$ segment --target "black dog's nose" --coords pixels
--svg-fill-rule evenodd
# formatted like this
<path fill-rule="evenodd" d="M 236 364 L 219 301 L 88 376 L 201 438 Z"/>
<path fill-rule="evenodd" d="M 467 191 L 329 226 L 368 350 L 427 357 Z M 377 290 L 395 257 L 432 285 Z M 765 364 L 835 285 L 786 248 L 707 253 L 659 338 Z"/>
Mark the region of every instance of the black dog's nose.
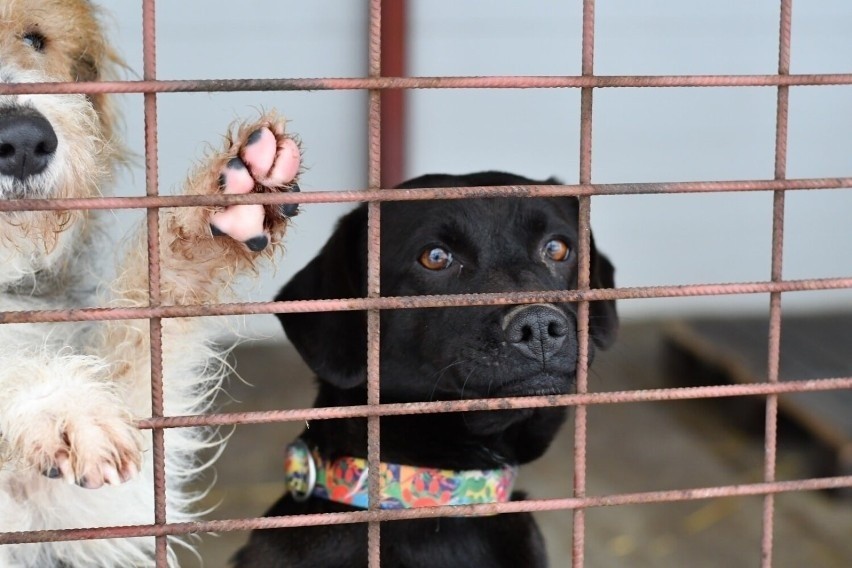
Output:
<path fill-rule="evenodd" d="M 58 142 L 56 135 L 51 125 L 41 114 L 31 111 L 14 111 L 0 115 L 0 173 L 6 175 L 13 176 L 22 181 L 41 172 L 47 167 L 57 148 Z"/>
<path fill-rule="evenodd" d="M 549 360 L 554 354 L 558 352 L 565 342 L 570 330 L 570 323 L 566 314 L 554 306 L 547 304 L 536 304 L 528 306 L 519 306 L 508 313 L 505 317 L 503 323 L 506 339 L 517 349 L 527 357 L 543 362 Z"/>

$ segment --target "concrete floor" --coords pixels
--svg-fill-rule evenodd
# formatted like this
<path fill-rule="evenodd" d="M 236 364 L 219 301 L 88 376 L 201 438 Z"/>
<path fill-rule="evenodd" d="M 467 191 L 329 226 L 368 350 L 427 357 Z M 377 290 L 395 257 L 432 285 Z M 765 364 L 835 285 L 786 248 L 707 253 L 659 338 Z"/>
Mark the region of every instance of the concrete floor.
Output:
<path fill-rule="evenodd" d="M 761 481 L 764 445 L 761 432 L 751 433 L 733 424 L 726 407 L 716 400 L 593 406 L 588 410 L 588 495 L 686 488 Z M 586 567 L 691 567 L 759 567 L 763 498 L 746 497 L 664 504 L 589 509 L 586 513 Z M 244 518 L 259 515 L 282 493 L 282 448 L 298 434 L 304 424 L 243 425 L 235 430 L 227 448 L 215 467 L 217 480 L 205 503 L 216 507 L 209 519 Z M 781 568 L 852 568 L 852 502 L 822 493 L 790 493 L 776 497 L 774 566 Z M 226 412 L 310 406 L 314 391 L 311 373 L 288 345 L 254 344 L 238 348 L 234 356 L 238 373 L 249 385 L 233 379 L 228 389 L 232 400 L 222 402 Z M 591 390 L 604 391 L 673 386 L 663 377 L 660 324 L 630 324 L 623 326 L 620 339 L 610 352 L 601 354 L 591 370 Z M 531 498 L 569 497 L 572 485 L 572 429 L 568 424 L 543 458 L 523 468 L 517 488 L 527 490 Z M 807 440 L 782 429 L 777 466 L 779 479 L 793 479 L 818 475 L 812 466 L 815 458 Z M 570 510 L 537 514 L 546 539 L 552 567 L 570 567 L 572 516 Z M 227 560 L 248 536 L 244 532 L 202 536 L 200 549 L 205 568 L 227 567 Z M 186 557 L 183 566 L 198 566 L 198 560 Z"/>

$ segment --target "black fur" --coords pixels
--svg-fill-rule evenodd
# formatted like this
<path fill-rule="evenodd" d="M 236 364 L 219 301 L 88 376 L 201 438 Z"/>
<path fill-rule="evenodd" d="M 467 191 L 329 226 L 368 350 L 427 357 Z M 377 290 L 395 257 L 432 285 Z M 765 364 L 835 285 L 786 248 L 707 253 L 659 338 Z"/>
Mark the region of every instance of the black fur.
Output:
<path fill-rule="evenodd" d="M 578 202 L 573 198 L 497 198 L 493 199 L 386 203 L 381 206 L 381 291 L 384 296 L 551 290 L 577 287 Z M 577 355 L 576 305 L 563 304 L 510 313 L 514 306 L 387 310 L 381 316 L 381 399 L 384 403 L 566 393 L 573 388 Z M 476 469 L 526 463 L 542 456 L 566 417 L 565 408 L 534 409 L 386 417 L 381 420 L 381 460 L 389 462 L 452 469 Z M 534 567 L 547 565 L 541 534 L 530 514 L 508 514 L 481 518 L 447 518 L 383 523 L 381 530 L 381 554 L 384 567 Z M 362 312 L 280 314 L 285 332 L 320 380 L 316 407 L 366 404 L 366 315 Z M 234 560 L 238 567 L 366 567 L 366 526 L 346 525 L 256 531 Z M 363 205 L 343 218 L 322 251 L 280 291 L 277 300 L 331 299 L 366 296 L 366 209 Z M 366 457 L 366 419 L 312 421 L 302 438 L 330 458 L 345 455 Z M 485 172 L 463 176 L 428 175 L 402 183 L 401 188 L 559 183 L 552 179 L 541 182 L 501 172 Z M 603 349 L 612 343 L 618 325 L 614 302 L 591 302 L 590 331 L 595 344 Z M 268 516 L 347 511 L 354 508 L 314 498 L 300 504 L 285 495 L 267 511 Z M 592 287 L 614 287 L 612 264 L 592 247 Z M 443 271 L 428 270 L 418 262 L 422 252 L 439 245 L 453 254 L 453 263 Z M 545 244 L 556 237 L 567 242 L 572 253 L 559 263 L 542 254 Z"/>

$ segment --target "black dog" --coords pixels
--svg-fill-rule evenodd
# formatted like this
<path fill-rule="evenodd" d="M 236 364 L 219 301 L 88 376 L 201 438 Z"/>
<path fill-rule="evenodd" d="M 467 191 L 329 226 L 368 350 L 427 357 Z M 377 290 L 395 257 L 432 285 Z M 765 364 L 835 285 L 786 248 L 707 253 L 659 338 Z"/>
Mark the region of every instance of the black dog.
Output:
<path fill-rule="evenodd" d="M 577 286 L 578 201 L 573 198 L 495 198 L 491 199 L 384 203 L 381 207 L 381 295 L 404 296 L 569 289 Z M 381 314 L 381 399 L 384 403 L 570 393 L 573 386 L 577 356 L 576 306 L 572 304 L 538 304 L 530 305 L 388 310 Z M 566 416 L 564 407 L 386 417 L 381 419 L 381 462 L 457 470 L 497 469 L 532 461 L 544 453 Z M 547 565 L 543 539 L 530 513 L 477 517 L 457 517 L 388 522 L 381 527 L 381 555 L 384 567 L 534 567 Z M 287 336 L 320 379 L 316 407 L 366 404 L 366 318 L 364 312 L 280 314 Z M 234 559 L 238 567 L 352 567 L 368 565 L 366 526 L 362 524 L 255 531 Z M 366 208 L 362 206 L 344 217 L 319 255 L 281 290 L 277 300 L 350 298 L 366 296 Z M 300 438 L 325 461 L 345 456 L 366 457 L 366 419 L 314 420 Z M 428 175 L 403 183 L 401 188 L 559 183 L 553 179 L 541 182 L 497 171 L 460 176 Z M 614 302 L 599 301 L 590 303 L 590 332 L 595 344 L 604 349 L 612 343 L 618 325 Z M 353 507 L 313 496 L 301 503 L 286 493 L 265 515 L 270 516 L 351 511 Z M 612 264 L 592 246 L 591 275 L 593 288 L 614 287 Z"/>

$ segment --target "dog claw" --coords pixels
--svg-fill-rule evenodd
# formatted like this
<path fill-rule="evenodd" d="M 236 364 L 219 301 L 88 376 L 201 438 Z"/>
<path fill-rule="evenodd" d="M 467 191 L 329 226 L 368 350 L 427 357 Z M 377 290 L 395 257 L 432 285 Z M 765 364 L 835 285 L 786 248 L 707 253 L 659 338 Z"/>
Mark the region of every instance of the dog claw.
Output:
<path fill-rule="evenodd" d="M 282 204 L 280 208 L 280 214 L 284 217 L 293 217 L 299 214 L 299 204 L 293 203 L 291 204 Z"/>
<path fill-rule="evenodd" d="M 299 203 L 289 203 L 287 204 L 282 204 L 279 209 L 281 215 L 285 217 L 291 217 L 296 216 L 299 212 Z M 293 184 L 288 191 L 297 193 L 301 191 L 298 184 Z"/>
<path fill-rule="evenodd" d="M 263 134 L 263 129 L 257 129 L 249 135 L 246 141 L 246 145 L 250 145 L 260 140 Z"/>
<path fill-rule="evenodd" d="M 227 162 L 226 167 L 233 170 L 245 170 L 246 166 L 244 162 L 238 157 L 233 157 Z"/>
<path fill-rule="evenodd" d="M 263 250 L 267 247 L 269 240 L 266 235 L 256 237 L 252 238 L 245 241 L 246 246 L 253 252 L 259 252 Z"/>
<path fill-rule="evenodd" d="M 122 481 L 117 470 L 111 466 L 102 466 L 102 472 L 105 483 L 109 485 L 116 486 L 120 485 Z"/>
<path fill-rule="evenodd" d="M 56 460 L 57 466 L 61 474 L 61 476 L 68 484 L 75 484 L 76 480 L 72 465 L 68 454 L 63 450 L 58 452 L 57 451 Z"/>
<path fill-rule="evenodd" d="M 134 479 L 138 475 L 139 471 L 137 467 L 133 464 L 129 463 L 122 468 L 120 472 L 121 481 L 124 482 Z"/>

